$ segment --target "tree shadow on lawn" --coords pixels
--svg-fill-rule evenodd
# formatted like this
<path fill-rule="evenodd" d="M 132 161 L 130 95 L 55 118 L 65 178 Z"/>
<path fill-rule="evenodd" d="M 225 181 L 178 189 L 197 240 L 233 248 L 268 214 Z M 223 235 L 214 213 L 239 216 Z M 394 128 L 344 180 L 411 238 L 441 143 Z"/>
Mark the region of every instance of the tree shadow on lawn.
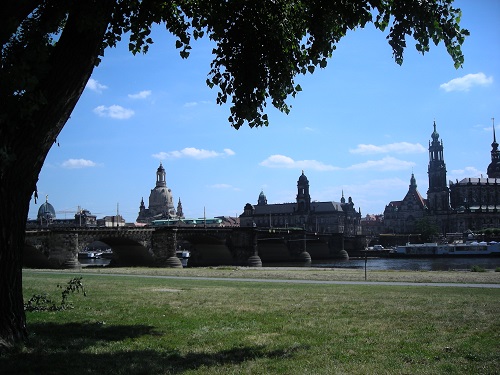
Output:
<path fill-rule="evenodd" d="M 110 326 L 98 323 L 72 323 L 66 324 L 40 323 L 30 325 L 30 340 L 24 349 L 0 356 L 0 369 L 2 374 L 71 374 L 75 375 L 86 374 L 175 374 L 205 366 L 207 367 L 241 363 L 258 358 L 269 358 L 284 359 L 292 357 L 295 353 L 308 348 L 299 346 L 283 349 L 271 349 L 261 346 L 242 346 L 211 353 L 188 353 L 184 355 L 175 350 L 170 349 L 152 350 L 122 350 L 100 354 L 84 352 L 91 346 L 99 347 L 101 342 L 103 346 L 113 343 L 148 335 L 152 336 L 151 340 L 162 335 L 151 326 L 141 325 L 114 325 Z"/>

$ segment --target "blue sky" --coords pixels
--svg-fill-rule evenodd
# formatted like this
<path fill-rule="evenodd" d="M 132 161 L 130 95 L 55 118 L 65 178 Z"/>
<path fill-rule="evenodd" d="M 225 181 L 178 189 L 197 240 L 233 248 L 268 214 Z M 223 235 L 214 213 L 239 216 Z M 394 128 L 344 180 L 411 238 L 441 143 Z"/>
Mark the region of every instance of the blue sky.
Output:
<path fill-rule="evenodd" d="M 296 77 L 304 91 L 287 102 L 293 106 L 288 116 L 269 107 L 270 127 L 234 130 L 228 124 L 229 106 L 218 106 L 215 101 L 217 90 L 206 87 L 212 48 L 208 40 L 197 41 L 188 60 L 180 59 L 173 39 L 159 26 L 153 32 L 154 44 L 146 55 L 134 56 L 128 52 L 126 40 L 114 49 L 107 50 L 102 62 L 96 69 L 71 117 L 47 157 L 38 182 L 39 201 L 31 201 L 29 218 L 35 218 L 38 208 L 47 195 L 59 218 L 72 217 L 79 205 L 100 217 L 115 214 L 118 209 L 128 222 L 135 222 L 142 196 L 147 204 L 150 191 L 155 185 L 155 172 L 161 161 L 166 170 L 167 187 L 171 188 L 175 203 L 181 199 L 186 217 L 203 217 L 205 207 L 207 217 L 225 215 L 240 215 L 246 202 L 256 204 L 260 191 L 264 190 L 269 203 L 295 202 L 297 180 L 303 169 L 309 180 L 312 200 L 339 201 L 343 190 L 346 198 L 350 196 L 363 215 L 381 213 L 390 201 L 402 199 L 407 192 L 412 171 L 417 179 L 418 190 L 425 197 L 427 189 L 428 144 L 435 120 L 444 145 L 444 154 L 449 180 L 485 175 L 490 159 L 493 116 L 500 131 L 500 0 L 462 0 L 454 3 L 463 10 L 462 25 L 471 32 L 463 47 L 465 58 L 463 68 L 456 70 L 443 45 L 435 46 L 424 56 L 417 53 L 409 40 L 402 67 L 395 64 L 384 34 L 371 26 L 350 32 L 339 44 L 326 68 L 309 75 Z"/>

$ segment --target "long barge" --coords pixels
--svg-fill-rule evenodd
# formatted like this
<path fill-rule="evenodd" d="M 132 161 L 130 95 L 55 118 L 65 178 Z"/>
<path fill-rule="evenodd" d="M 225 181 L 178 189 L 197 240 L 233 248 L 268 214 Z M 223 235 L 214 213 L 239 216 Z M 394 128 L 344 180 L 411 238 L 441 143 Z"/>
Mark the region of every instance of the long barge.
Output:
<path fill-rule="evenodd" d="M 443 244 L 433 243 L 413 244 L 409 243 L 403 246 L 398 246 L 388 255 L 392 257 L 410 258 L 415 257 L 425 258 L 432 257 L 479 257 L 484 256 L 489 257 L 500 256 L 500 243 L 494 242 L 468 242 L 464 243 Z"/>

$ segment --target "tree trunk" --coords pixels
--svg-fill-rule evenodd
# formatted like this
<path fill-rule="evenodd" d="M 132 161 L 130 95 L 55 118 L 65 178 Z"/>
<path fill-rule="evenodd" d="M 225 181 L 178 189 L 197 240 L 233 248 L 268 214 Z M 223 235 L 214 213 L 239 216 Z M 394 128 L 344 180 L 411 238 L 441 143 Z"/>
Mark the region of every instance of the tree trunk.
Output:
<path fill-rule="evenodd" d="M 9 347 L 26 339 L 27 335 L 22 289 L 22 252 L 24 245 L 26 220 L 29 208 L 29 203 L 35 178 L 24 170 L 17 169 L 7 178 L 2 178 L 2 184 L 0 188 L 0 307 L 0 348 Z"/>
<path fill-rule="evenodd" d="M 49 59 L 47 73 L 43 76 L 38 76 L 38 85 L 32 92 L 24 94 L 31 96 L 27 99 L 37 104 L 38 108 L 28 117 L 22 108 L 8 108 L 1 104 L 0 115 L 0 209 L 0 351 L 23 342 L 27 337 L 26 321 L 22 291 L 22 258 L 25 236 L 25 228 L 31 195 L 36 189 L 36 183 L 44 161 L 50 149 L 69 117 L 79 99 L 92 72 L 101 51 L 104 35 L 113 10 L 114 0 L 87 0 L 77 2 L 70 11 L 63 31 Z"/>

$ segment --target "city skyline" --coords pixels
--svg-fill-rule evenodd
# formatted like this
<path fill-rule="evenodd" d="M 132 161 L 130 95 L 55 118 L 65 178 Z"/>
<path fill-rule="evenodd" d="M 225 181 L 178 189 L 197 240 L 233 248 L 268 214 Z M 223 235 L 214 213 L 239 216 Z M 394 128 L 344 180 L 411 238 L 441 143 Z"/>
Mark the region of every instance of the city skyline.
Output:
<path fill-rule="evenodd" d="M 222 216 L 240 216 L 246 203 L 256 204 L 260 190 L 264 191 L 269 203 L 295 202 L 297 180 L 303 169 L 309 180 L 312 200 L 339 201 L 343 190 L 346 199 L 350 196 L 363 215 L 381 213 L 390 201 L 402 199 L 408 190 L 411 174 L 415 174 L 419 192 L 425 196 L 427 189 L 428 144 L 435 120 L 443 143 L 448 180 L 486 176 L 493 137 L 492 120 L 495 116 L 498 127 L 500 59 L 500 31 L 493 26 L 500 22 L 500 3 L 491 0 L 480 2 L 457 1 L 456 6 L 463 9 L 462 26 L 472 32 L 463 45 L 465 60 L 463 68 L 456 70 L 443 45 L 433 46 L 423 57 L 415 51 L 413 42 L 408 41 L 403 65 L 399 66 L 394 62 L 384 34 L 370 26 L 350 32 L 339 44 L 326 68 L 296 79 L 305 91 L 287 101 L 293 108 L 288 116 L 268 107 L 270 126 L 266 128 L 233 130 L 227 121 L 229 106 L 215 105 L 216 90 L 207 88 L 205 81 L 209 69 L 211 45 L 208 41 L 195 41 L 191 55 L 186 61 L 180 58 L 173 39 L 158 27 L 151 33 L 155 42 L 147 55 L 133 56 L 128 50 L 126 41 L 106 53 L 101 64 L 96 69 L 70 119 L 47 157 L 37 185 L 39 200 L 30 204 L 29 218 L 33 219 L 47 194 L 59 218 L 70 217 L 79 205 L 99 217 L 116 214 L 116 206 L 128 223 L 136 220 L 141 198 L 147 203 L 150 191 L 155 186 L 156 171 L 161 161 L 165 167 L 167 187 L 171 188 L 175 204 L 181 198 L 185 217 Z"/>

